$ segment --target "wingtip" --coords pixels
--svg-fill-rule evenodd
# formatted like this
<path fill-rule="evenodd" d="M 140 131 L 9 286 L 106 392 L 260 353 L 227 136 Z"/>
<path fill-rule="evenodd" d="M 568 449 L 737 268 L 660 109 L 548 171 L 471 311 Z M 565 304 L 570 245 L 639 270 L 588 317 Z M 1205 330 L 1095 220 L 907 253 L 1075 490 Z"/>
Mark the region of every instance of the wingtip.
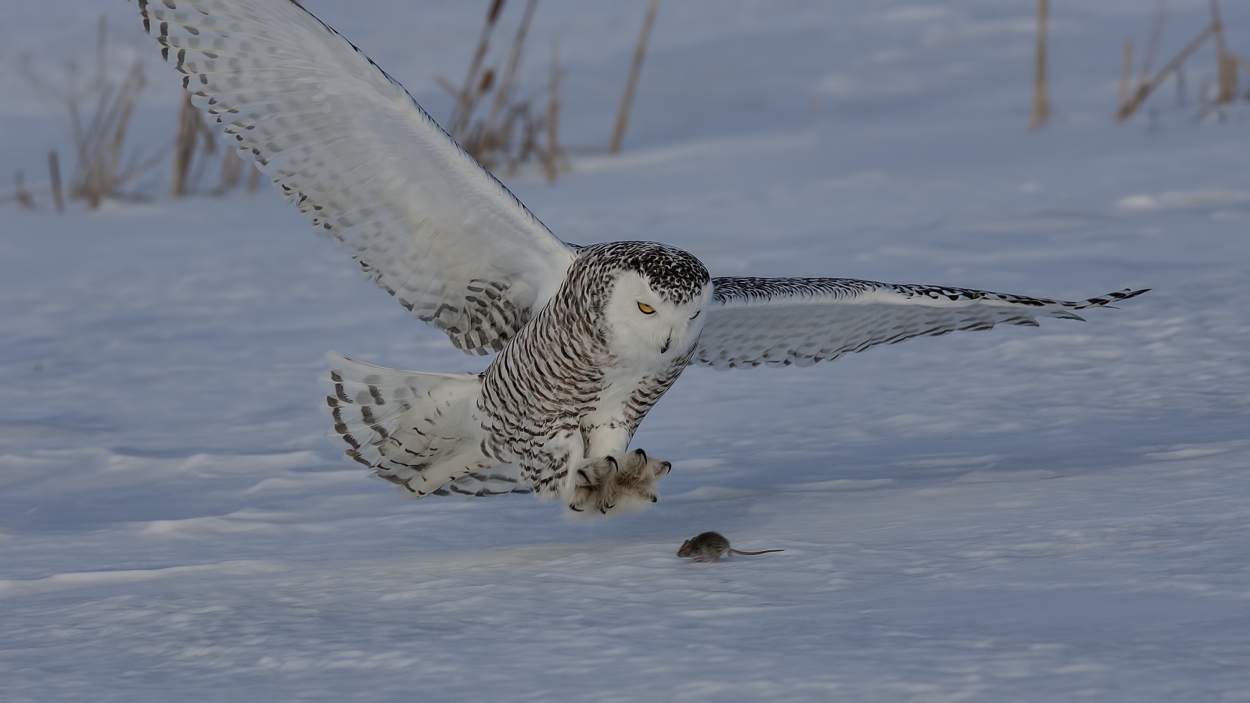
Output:
<path fill-rule="evenodd" d="M 1105 295 L 1085 300 L 1079 304 L 1071 307 L 1071 309 L 1081 310 L 1085 309 L 1102 307 L 1111 308 L 1116 308 L 1113 304 L 1136 297 L 1152 290 L 1148 288 L 1139 289 L 1125 288 Z"/>

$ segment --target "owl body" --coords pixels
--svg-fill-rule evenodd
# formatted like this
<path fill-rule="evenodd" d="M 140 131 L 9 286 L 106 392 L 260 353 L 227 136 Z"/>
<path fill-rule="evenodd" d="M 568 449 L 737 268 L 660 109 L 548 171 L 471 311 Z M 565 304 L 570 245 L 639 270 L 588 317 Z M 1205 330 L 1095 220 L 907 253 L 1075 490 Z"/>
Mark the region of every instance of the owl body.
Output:
<path fill-rule="evenodd" d="M 697 314 L 711 297 L 710 279 L 703 265 L 689 253 L 665 245 L 646 242 L 617 242 L 581 248 L 566 278 L 552 299 L 506 345 L 482 376 L 482 394 L 476 407 L 482 418 L 484 453 L 502 463 L 517 463 L 523 479 L 541 496 L 554 497 L 566 491 L 572 470 L 587 457 L 618 456 L 624 453 L 640 422 L 691 361 L 702 326 Z"/>

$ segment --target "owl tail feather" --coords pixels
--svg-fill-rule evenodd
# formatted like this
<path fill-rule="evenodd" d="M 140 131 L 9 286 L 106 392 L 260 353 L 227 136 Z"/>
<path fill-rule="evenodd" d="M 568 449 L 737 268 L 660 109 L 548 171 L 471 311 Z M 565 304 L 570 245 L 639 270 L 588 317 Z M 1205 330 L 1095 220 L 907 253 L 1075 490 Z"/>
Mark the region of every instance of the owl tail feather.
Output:
<path fill-rule="evenodd" d="M 480 496 L 499 495 L 514 492 L 530 492 L 514 466 L 501 464 L 481 452 L 480 424 L 474 416 L 481 391 L 480 377 L 475 374 L 442 374 L 396 370 L 372 365 L 330 353 L 331 370 L 325 378 L 329 392 L 325 400 L 334 424 L 328 436 L 346 445 L 345 456 L 376 471 L 376 475 L 396 485 L 403 496 L 416 499 L 430 494 Z"/>

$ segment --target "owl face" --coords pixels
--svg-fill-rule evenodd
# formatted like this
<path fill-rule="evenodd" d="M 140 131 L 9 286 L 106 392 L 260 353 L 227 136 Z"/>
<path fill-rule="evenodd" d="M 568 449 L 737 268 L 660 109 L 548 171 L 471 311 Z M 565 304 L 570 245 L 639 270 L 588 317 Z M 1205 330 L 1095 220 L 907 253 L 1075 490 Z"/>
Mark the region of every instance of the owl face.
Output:
<path fill-rule="evenodd" d="M 647 278 L 639 272 L 628 270 L 620 272 L 605 310 L 605 315 L 612 333 L 611 348 L 616 355 L 634 359 L 674 359 L 686 353 L 697 341 L 705 320 L 704 310 L 712 294 L 712 283 L 704 284 L 699 294 L 681 304 L 651 287 Z"/>

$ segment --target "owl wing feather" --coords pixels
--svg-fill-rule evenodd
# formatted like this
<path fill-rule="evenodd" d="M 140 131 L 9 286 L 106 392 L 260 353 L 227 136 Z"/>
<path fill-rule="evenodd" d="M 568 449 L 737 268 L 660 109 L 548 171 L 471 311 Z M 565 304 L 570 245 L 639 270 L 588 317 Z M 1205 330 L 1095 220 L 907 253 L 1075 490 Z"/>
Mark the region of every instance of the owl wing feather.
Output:
<path fill-rule="evenodd" d="M 164 57 L 174 64 L 194 102 L 221 126 L 228 141 L 275 181 L 313 225 L 342 244 L 370 278 L 417 317 L 445 331 L 457 348 L 481 355 L 500 348 L 557 289 L 576 253 L 548 230 L 504 186 L 453 141 L 395 80 L 329 27 L 292 0 L 138 0 L 145 29 L 159 40 Z"/>
<path fill-rule="evenodd" d="M 936 336 L 959 330 L 985 330 L 1000 324 L 1037 326 L 1037 316 L 1082 320 L 1074 311 L 1103 306 L 1147 292 L 1128 289 L 1076 303 L 967 289 L 912 285 L 896 285 L 842 278 L 761 278 L 727 277 L 713 279 L 714 295 L 706 311 L 707 317 L 693 362 L 719 368 L 789 365 L 806 366 L 881 344 L 891 344 L 919 336 Z"/>
<path fill-rule="evenodd" d="M 512 494 L 530 494 L 534 491 L 523 478 L 520 467 L 514 464 L 505 464 L 478 471 L 472 472 L 451 481 L 434 491 L 430 495 L 443 496 L 488 497 Z"/>

